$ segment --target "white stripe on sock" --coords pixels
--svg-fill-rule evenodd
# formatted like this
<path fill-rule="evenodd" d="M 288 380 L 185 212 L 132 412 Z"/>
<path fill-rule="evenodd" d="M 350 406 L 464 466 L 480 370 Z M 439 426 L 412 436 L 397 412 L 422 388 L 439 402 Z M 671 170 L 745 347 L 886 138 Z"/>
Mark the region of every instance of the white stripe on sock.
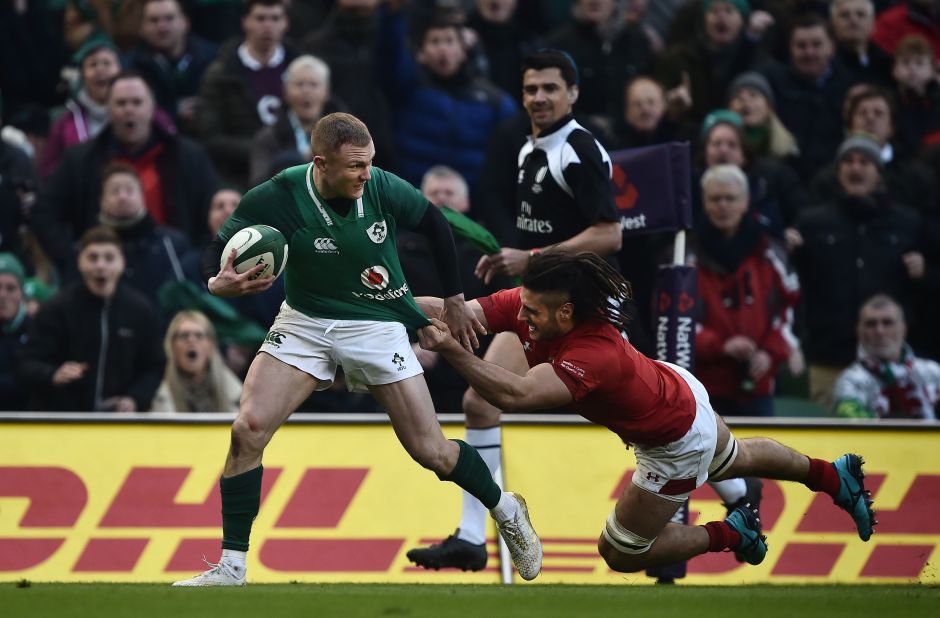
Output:
<path fill-rule="evenodd" d="M 463 491 L 461 519 L 459 527 L 458 538 L 474 544 L 484 544 L 486 536 L 486 530 L 489 520 L 487 509 L 480 501 L 468 493 Z M 495 475 L 501 464 L 501 426 L 482 429 L 467 429 L 465 439 L 468 444 L 476 448 L 486 464 L 491 474 Z"/>

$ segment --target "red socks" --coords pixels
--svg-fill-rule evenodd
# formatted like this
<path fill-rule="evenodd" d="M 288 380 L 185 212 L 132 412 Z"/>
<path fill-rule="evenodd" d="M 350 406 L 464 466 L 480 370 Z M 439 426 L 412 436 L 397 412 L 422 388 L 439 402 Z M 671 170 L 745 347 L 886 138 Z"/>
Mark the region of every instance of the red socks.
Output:
<path fill-rule="evenodd" d="M 810 490 L 817 492 L 823 491 L 835 499 L 838 494 L 840 486 L 840 480 L 838 474 L 833 466 L 829 462 L 819 459 L 809 458 L 809 470 L 805 484 Z"/>
<path fill-rule="evenodd" d="M 740 534 L 724 521 L 715 521 L 707 523 L 703 526 L 708 534 L 709 538 L 708 552 L 719 552 L 737 547 L 741 543 L 741 538 Z"/>

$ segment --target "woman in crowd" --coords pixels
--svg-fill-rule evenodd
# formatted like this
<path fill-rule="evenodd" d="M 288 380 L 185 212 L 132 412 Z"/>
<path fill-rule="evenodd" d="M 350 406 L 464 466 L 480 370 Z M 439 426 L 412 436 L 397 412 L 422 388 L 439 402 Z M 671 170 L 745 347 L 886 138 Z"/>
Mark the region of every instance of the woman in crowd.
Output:
<path fill-rule="evenodd" d="M 784 229 L 792 223 L 798 212 L 808 204 L 809 198 L 803 185 L 793 171 L 786 165 L 771 157 L 755 158 L 745 136 L 743 121 L 737 113 L 726 109 L 718 109 L 709 114 L 703 123 L 701 133 L 702 146 L 697 165 L 696 179 L 693 183 L 694 212 L 697 225 L 702 224 L 703 214 L 699 180 L 705 169 L 716 165 L 731 164 L 740 167 L 747 175 L 750 192 L 750 208 L 749 215 L 757 219 L 764 231 L 776 238 L 782 239 Z"/>
<path fill-rule="evenodd" d="M 769 83 L 761 74 L 754 71 L 748 71 L 737 77 L 731 84 L 729 90 L 729 107 L 741 117 L 746 138 L 755 155 L 761 157 L 772 157 L 783 160 L 795 156 L 799 153 L 796 139 L 780 120 L 774 109 L 775 99 Z"/>
<path fill-rule="evenodd" d="M 226 365 L 219 352 L 214 328 L 205 315 L 197 311 L 180 311 L 173 319 L 168 327 L 164 342 L 167 364 L 163 380 L 154 398 L 151 408 L 152 412 L 236 412 L 243 384 Z"/>
<path fill-rule="evenodd" d="M 39 171 L 42 178 L 48 177 L 57 165 L 64 151 L 68 147 L 94 137 L 100 132 L 108 120 L 107 105 L 107 97 L 111 82 L 121 70 L 121 63 L 117 48 L 107 39 L 97 38 L 90 41 L 78 50 L 76 57 L 79 67 L 79 79 L 78 90 L 65 105 L 65 111 L 51 127 L 48 139 L 39 164 Z"/>

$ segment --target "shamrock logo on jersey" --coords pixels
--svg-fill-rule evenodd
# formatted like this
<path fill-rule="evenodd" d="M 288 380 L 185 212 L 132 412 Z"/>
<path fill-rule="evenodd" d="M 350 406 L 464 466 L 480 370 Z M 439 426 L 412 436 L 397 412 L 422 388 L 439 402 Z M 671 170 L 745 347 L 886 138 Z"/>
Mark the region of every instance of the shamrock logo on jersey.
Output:
<path fill-rule="evenodd" d="M 404 362 L 405 364 L 405 359 L 400 354 L 396 353 L 393 355 L 392 362 L 398 367 L 398 371 L 402 371 L 405 367 Z"/>
<path fill-rule="evenodd" d="M 381 222 L 376 222 L 366 230 L 368 236 L 373 243 L 380 244 L 384 241 L 387 235 L 387 227 L 385 221 L 379 221 Z"/>

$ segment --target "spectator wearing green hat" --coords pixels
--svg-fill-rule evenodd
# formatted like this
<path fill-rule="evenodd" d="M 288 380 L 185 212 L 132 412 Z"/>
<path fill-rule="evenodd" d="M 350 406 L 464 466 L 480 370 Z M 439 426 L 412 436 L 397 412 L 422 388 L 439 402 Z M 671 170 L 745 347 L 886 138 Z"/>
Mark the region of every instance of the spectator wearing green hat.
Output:
<path fill-rule="evenodd" d="M 79 48 L 88 41 L 94 38 L 103 36 L 115 41 L 120 49 L 127 51 L 136 39 L 136 30 L 140 20 L 140 3 L 132 0 L 66 0 L 62 36 L 69 47 L 74 50 Z"/>
<path fill-rule="evenodd" d="M 764 57 L 759 45 L 764 33 L 773 23 L 773 18 L 764 11 L 752 11 L 746 0 L 702 0 L 702 26 L 694 36 L 668 47 L 657 64 L 655 71 L 658 80 L 670 89 L 686 85 L 691 99 L 687 113 L 691 121 L 700 122 L 711 110 L 724 105 L 728 88 L 735 76 L 756 66 Z"/>
<path fill-rule="evenodd" d="M 108 122 L 107 97 L 111 82 L 121 70 L 121 60 L 119 52 L 114 44 L 106 38 L 95 38 L 85 43 L 73 56 L 79 70 L 79 80 L 76 93 L 66 102 L 64 113 L 56 120 L 52 126 L 38 166 L 42 178 L 48 177 L 60 160 L 66 148 L 97 136 Z"/>
<path fill-rule="evenodd" d="M 697 175 L 704 174 L 705 170 L 716 165 L 729 164 L 737 165 L 747 175 L 750 191 L 750 209 L 748 215 L 755 218 L 766 233 L 777 239 L 783 239 L 785 228 L 792 224 L 798 213 L 809 201 L 804 185 L 787 165 L 771 157 L 757 157 L 746 139 L 743 122 L 740 116 L 731 110 L 719 109 L 709 114 L 703 122 L 701 133 L 702 143 L 700 153 L 695 162 Z M 699 183 L 693 182 L 693 211 L 698 225 L 702 223 L 702 204 Z"/>
<path fill-rule="evenodd" d="M 17 350 L 23 346 L 26 341 L 30 322 L 23 296 L 24 269 L 17 257 L 10 252 L 0 253 L 0 411 L 19 411 L 26 410 L 28 405 L 28 393 L 17 380 L 14 373 L 15 364 L 14 360 Z"/>

